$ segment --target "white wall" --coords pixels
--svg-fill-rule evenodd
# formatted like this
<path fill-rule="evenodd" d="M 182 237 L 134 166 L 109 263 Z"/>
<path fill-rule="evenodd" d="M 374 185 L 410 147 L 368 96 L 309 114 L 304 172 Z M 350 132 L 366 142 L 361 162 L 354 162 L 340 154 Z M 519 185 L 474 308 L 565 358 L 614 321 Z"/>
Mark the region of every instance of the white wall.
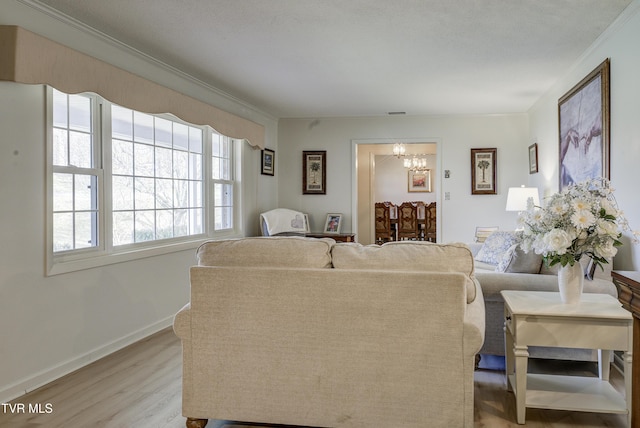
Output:
<path fill-rule="evenodd" d="M 607 58 L 611 60 L 610 71 L 611 124 L 610 163 L 612 184 L 616 190 L 615 194 L 619 207 L 623 209 L 633 229 L 640 230 L 640 200 L 637 187 L 640 177 L 639 161 L 640 157 L 640 84 L 638 77 L 640 70 L 640 57 L 638 47 L 640 36 L 640 1 L 635 0 L 622 15 L 575 64 L 573 68 L 548 91 L 530 110 L 530 140 L 539 144 L 539 174 L 532 175 L 529 184 L 540 188 L 543 195 L 547 196 L 558 191 L 558 145 L 558 99 Z M 614 268 L 622 270 L 640 270 L 640 246 L 632 244 L 626 235 L 625 243 L 614 260 Z"/>
<path fill-rule="evenodd" d="M 343 231 L 354 231 L 352 206 L 355 195 L 352 189 L 355 174 L 351 173 L 356 162 L 352 157 L 352 140 L 391 142 L 395 139 L 414 139 L 440 142 L 436 182 L 442 197 L 439 221 L 442 227 L 442 242 L 456 241 L 471 242 L 476 226 L 499 226 L 504 229 L 514 229 L 517 214 L 504 211 L 508 187 L 524 184 L 528 181 L 528 119 L 526 114 L 515 115 L 366 117 L 307 119 L 280 119 L 279 124 L 280 173 L 278 199 L 280 206 L 310 213 L 313 230 L 320 231 L 327 212 L 341 212 L 345 214 Z M 497 195 L 471 195 L 470 148 L 498 147 Z M 327 195 L 303 195 L 301 187 L 302 173 L 302 150 L 327 150 Z M 444 170 L 451 170 L 451 178 L 444 179 Z M 444 192 L 450 193 L 450 200 L 445 200 Z M 369 166 L 358 164 L 358 170 Z"/>
<path fill-rule="evenodd" d="M 45 278 L 45 154 L 44 91 L 42 86 L 0 82 L 0 260 L 0 359 L 0 400 L 4 402 L 171 324 L 173 315 L 189 300 L 188 268 L 195 263 L 195 250 L 189 250 Z M 138 55 L 122 47 L 106 41 L 77 26 L 68 24 L 17 1 L 3 0 L 0 24 L 17 25 L 55 40 L 216 106 L 265 125 L 267 147 L 277 148 L 277 122 L 264 113 Z M 243 161 L 243 209 L 245 213 L 244 230 L 247 234 L 258 234 L 258 213 L 276 207 L 277 186 L 274 178 L 260 175 L 260 150 L 246 149 Z"/>
<path fill-rule="evenodd" d="M 403 163 L 403 159 L 390 155 L 375 155 L 375 179 L 374 200 L 377 202 L 388 201 L 398 205 L 406 201 L 422 201 L 428 204 L 432 202 L 436 202 L 436 194 L 435 190 L 437 185 L 438 173 L 436 165 L 436 155 L 433 154 L 423 157 L 427 159 L 427 166 L 430 170 L 431 178 L 431 192 L 409 192 L 408 185 L 408 171 Z"/>

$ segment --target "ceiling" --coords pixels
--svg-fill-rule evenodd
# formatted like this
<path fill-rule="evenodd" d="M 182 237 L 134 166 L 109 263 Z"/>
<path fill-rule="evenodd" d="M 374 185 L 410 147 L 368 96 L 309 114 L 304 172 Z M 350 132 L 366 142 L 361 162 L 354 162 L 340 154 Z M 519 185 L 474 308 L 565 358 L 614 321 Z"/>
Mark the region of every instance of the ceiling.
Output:
<path fill-rule="evenodd" d="M 324 117 L 385 115 L 391 112 L 404 112 L 408 115 L 518 113 L 527 111 L 540 96 L 553 85 L 620 14 L 632 0 L 235 0 L 33 0 L 52 8 L 254 106 L 275 117 Z"/>

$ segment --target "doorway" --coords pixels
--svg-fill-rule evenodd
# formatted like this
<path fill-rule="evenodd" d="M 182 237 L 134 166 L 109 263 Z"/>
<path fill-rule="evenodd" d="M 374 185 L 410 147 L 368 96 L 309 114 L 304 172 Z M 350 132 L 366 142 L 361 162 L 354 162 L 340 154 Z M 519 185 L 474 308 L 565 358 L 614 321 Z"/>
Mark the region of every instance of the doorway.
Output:
<path fill-rule="evenodd" d="M 437 218 L 441 219 L 440 210 L 441 171 L 440 140 L 435 138 L 421 138 L 419 139 L 398 139 L 352 140 L 352 148 L 354 164 L 352 179 L 352 186 L 354 198 L 352 208 L 353 229 L 357 235 L 357 241 L 365 246 L 375 242 L 374 224 L 374 204 L 379 196 L 395 203 L 394 199 L 401 203 L 403 199 L 414 201 L 419 200 L 435 201 L 437 208 Z M 393 143 L 403 143 L 406 149 L 405 158 L 414 155 L 425 155 L 433 165 L 431 173 L 431 192 L 409 192 L 408 179 L 408 171 L 402 164 L 402 160 L 392 154 Z M 441 221 L 437 221 L 436 239 L 440 241 Z"/>

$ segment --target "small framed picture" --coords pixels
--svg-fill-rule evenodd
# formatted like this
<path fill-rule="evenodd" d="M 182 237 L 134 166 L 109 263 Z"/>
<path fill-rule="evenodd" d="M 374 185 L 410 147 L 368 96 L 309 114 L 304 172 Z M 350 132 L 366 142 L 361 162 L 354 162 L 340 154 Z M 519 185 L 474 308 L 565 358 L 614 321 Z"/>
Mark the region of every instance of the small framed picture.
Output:
<path fill-rule="evenodd" d="M 535 143 L 529 146 L 529 174 L 533 174 L 538 172 L 538 147 L 537 143 Z"/>
<path fill-rule="evenodd" d="M 408 172 L 408 192 L 431 192 L 431 170 L 418 171 L 410 170 Z"/>
<path fill-rule="evenodd" d="M 324 228 L 324 233 L 330 233 L 339 234 L 341 226 L 342 218 L 343 214 L 335 213 L 328 213 L 327 216 Z"/>
<path fill-rule="evenodd" d="M 497 148 L 483 148 L 479 149 L 471 149 L 471 175 L 472 195 L 497 194 L 496 178 L 497 156 Z"/>
<path fill-rule="evenodd" d="M 261 174 L 266 175 L 274 176 L 275 168 L 275 151 L 270 149 L 265 149 L 261 151 Z"/>
<path fill-rule="evenodd" d="M 302 194 L 326 194 L 326 151 L 303 151 L 303 171 Z"/>

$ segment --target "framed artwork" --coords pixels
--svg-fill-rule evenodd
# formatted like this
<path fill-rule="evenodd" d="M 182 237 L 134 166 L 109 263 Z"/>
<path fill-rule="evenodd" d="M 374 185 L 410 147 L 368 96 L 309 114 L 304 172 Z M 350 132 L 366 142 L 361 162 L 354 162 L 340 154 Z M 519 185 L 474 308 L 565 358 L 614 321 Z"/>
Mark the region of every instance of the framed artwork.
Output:
<path fill-rule="evenodd" d="M 431 192 L 431 170 L 418 171 L 408 170 L 408 192 Z"/>
<path fill-rule="evenodd" d="M 529 174 L 533 174 L 538 172 L 538 147 L 537 143 L 535 143 L 529 146 Z"/>
<path fill-rule="evenodd" d="M 610 179 L 610 100 L 609 59 L 608 58 L 563 96 L 558 100 L 559 146 L 559 185 L 560 191 L 572 183 L 577 183 L 588 179 L 602 177 Z"/>
<path fill-rule="evenodd" d="M 471 177 L 472 195 L 497 194 L 496 178 L 497 162 L 497 148 L 483 148 L 479 149 L 471 149 Z"/>
<path fill-rule="evenodd" d="M 302 190 L 303 194 L 326 194 L 326 151 L 303 151 L 303 175 Z"/>
<path fill-rule="evenodd" d="M 331 213 L 326 215 L 327 216 L 324 228 L 324 233 L 330 233 L 339 234 L 341 226 L 342 218 L 342 214 L 335 213 Z"/>
<path fill-rule="evenodd" d="M 274 176 L 275 168 L 275 150 L 265 149 L 261 151 L 261 174 L 266 175 Z"/>

